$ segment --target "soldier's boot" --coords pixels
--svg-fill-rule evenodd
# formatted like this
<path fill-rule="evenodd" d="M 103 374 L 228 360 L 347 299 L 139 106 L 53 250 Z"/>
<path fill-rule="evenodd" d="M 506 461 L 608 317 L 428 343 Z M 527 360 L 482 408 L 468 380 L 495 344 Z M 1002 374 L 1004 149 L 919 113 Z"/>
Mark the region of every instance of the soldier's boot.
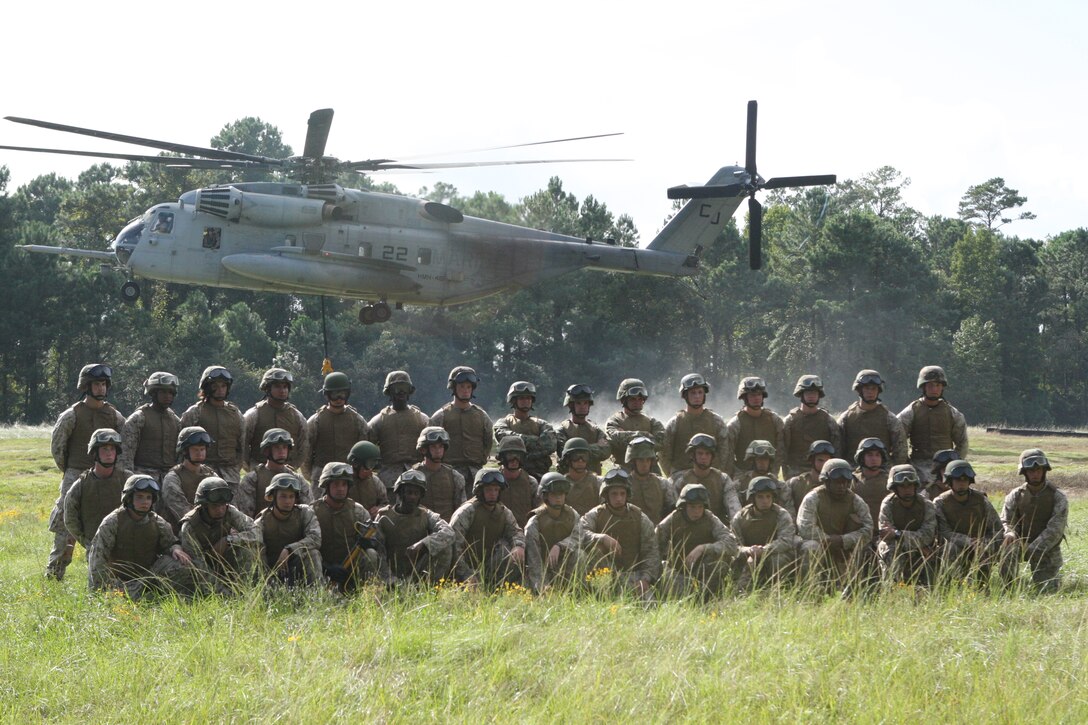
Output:
<path fill-rule="evenodd" d="M 55 533 L 53 546 L 50 553 L 45 573 L 46 577 L 61 581 L 65 574 L 67 566 L 72 562 L 76 542 L 75 538 L 65 533 Z"/>

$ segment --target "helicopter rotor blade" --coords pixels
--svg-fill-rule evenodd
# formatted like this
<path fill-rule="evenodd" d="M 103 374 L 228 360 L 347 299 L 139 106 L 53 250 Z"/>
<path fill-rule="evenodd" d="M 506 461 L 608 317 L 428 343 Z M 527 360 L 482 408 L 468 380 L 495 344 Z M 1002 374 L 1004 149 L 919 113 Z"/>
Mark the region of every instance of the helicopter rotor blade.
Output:
<path fill-rule="evenodd" d="M 761 250 L 762 206 L 754 196 L 749 198 L 749 243 L 750 269 L 757 270 L 761 268 L 762 259 Z"/>
<path fill-rule="evenodd" d="M 633 159 L 594 159 L 584 158 L 580 159 L 515 160 L 467 162 L 421 163 L 405 163 L 389 160 L 354 162 L 346 162 L 340 167 L 348 170 L 361 171 L 407 170 L 419 170 L 465 168 L 499 166 L 564 163 L 613 162 L 627 162 Z"/>
<path fill-rule="evenodd" d="M 176 157 L 112 153 L 25 147 L 0 145 L 0 149 L 79 156 L 85 157 L 114 159 L 126 161 L 141 162 L 160 164 L 175 167 L 183 167 L 209 169 L 266 168 L 272 166 L 261 162 L 233 160 L 197 159 L 186 157 Z"/>
<path fill-rule="evenodd" d="M 624 135 L 623 132 L 608 133 L 548 140 L 489 147 L 422 154 L 404 157 L 400 160 L 406 161 L 444 156 L 487 152 L 491 151 L 544 145 L 577 141 Z"/>
<path fill-rule="evenodd" d="M 757 102 L 754 100 L 750 100 L 747 106 L 746 154 L 745 168 L 754 183 L 757 177 L 756 164 L 756 142 L 757 120 Z"/>
<path fill-rule="evenodd" d="M 760 188 L 769 189 L 774 189 L 790 187 L 796 187 L 826 185 L 836 184 L 837 175 L 813 175 L 811 176 L 777 177 L 769 180 L 762 184 Z"/>
<path fill-rule="evenodd" d="M 333 108 L 314 110 L 308 119 L 308 128 L 303 155 L 308 158 L 317 159 L 323 157 L 334 113 Z"/>
<path fill-rule="evenodd" d="M 176 153 L 193 155 L 222 160 L 250 161 L 275 164 L 280 160 L 226 150 L 192 146 L 90 129 L 19 117 L 7 116 L 6 120 L 22 124 L 53 130 L 88 136 L 159 149 Z"/>
<path fill-rule="evenodd" d="M 668 199 L 694 199 L 734 197 L 739 196 L 748 189 L 743 184 L 732 184 L 730 185 L 714 185 L 694 187 L 680 186 L 668 188 Z"/>

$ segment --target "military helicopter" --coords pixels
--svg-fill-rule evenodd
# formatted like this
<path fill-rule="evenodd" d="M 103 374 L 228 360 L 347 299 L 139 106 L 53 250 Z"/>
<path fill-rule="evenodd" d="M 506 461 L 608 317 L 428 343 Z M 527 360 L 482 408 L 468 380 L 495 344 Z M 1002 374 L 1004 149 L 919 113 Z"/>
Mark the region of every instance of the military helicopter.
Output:
<path fill-rule="evenodd" d="M 289 158 L 271 158 L 227 150 L 198 147 L 18 117 L 5 117 L 13 122 L 147 147 L 188 156 L 160 156 L 4 146 L 0 148 L 145 162 L 195 169 L 262 169 L 283 172 L 299 182 L 240 182 L 187 191 L 175 202 L 157 204 L 123 228 L 105 251 L 35 245 L 23 246 L 26 251 L 89 258 L 120 269 L 129 277 L 120 289 L 122 299 L 133 304 L 141 296 L 137 278 L 188 284 L 296 294 L 328 295 L 365 300 L 358 317 L 363 324 L 386 322 L 393 313 L 389 304 L 454 305 L 537 284 L 582 268 L 675 277 L 697 274 L 700 253 L 716 237 L 747 194 L 755 205 L 754 192 L 761 188 L 833 183 L 836 177 L 787 177 L 765 181 L 756 175 L 754 101 L 749 104 L 748 153 L 746 167 L 721 167 L 703 187 L 673 187 L 670 196 L 698 199 L 685 205 L 646 248 L 621 247 L 612 240 L 584 239 L 468 216 L 450 205 L 402 196 L 347 188 L 331 181 L 344 172 L 368 173 L 391 169 L 434 169 L 553 161 L 411 163 L 385 159 L 342 161 L 324 154 L 334 110 L 320 109 L 310 115 L 303 155 Z M 758 252 L 759 216 L 753 212 L 753 247 Z"/>

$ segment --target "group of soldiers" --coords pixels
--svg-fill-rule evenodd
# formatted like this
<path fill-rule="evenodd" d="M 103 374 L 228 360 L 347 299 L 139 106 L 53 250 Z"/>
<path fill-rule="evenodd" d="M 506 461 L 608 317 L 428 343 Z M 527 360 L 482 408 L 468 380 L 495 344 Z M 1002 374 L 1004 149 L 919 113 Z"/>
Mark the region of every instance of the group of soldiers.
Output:
<path fill-rule="evenodd" d="M 141 595 L 147 588 L 227 592 L 257 578 L 289 585 L 326 585 L 348 593 L 370 578 L 391 585 L 456 581 L 468 586 L 524 585 L 533 591 L 583 586 L 595 573 L 609 571 L 611 586 L 640 596 L 718 593 L 728 580 L 740 590 L 793 579 L 843 587 L 882 579 L 929 585 L 939 576 L 988 582 L 995 564 L 1003 582 L 1012 582 L 1025 559 L 1039 589 L 1058 587 L 1069 502 L 1046 478 L 1051 463 L 1040 449 L 1025 450 L 1019 460 L 1025 483 L 1007 495 L 1000 516 L 985 495 L 975 490 L 964 416 L 943 398 L 948 380 L 940 366 L 926 366 L 918 375 L 919 397 L 896 416 L 880 402 L 885 382 L 875 370 L 859 371 L 853 387 L 859 399 L 836 419 L 819 405 L 825 391 L 818 375 L 801 375 L 793 392 L 799 403 L 784 419 L 765 406 L 767 386 L 758 376 L 741 379 L 737 395 L 742 407 L 727 421 L 706 406 L 711 387 L 699 373 L 682 377 L 679 392 L 684 407 L 664 424 L 643 412 L 650 391 L 640 379 L 624 379 L 617 390 L 618 409 L 602 428 L 589 419 L 596 396 L 589 386 L 575 383 L 565 391 L 568 418 L 555 426 L 532 415 L 538 391 L 530 381 L 515 381 L 506 393 L 510 413 L 495 421 L 473 401 L 480 380 L 472 368 L 458 365 L 448 375 L 449 402 L 429 417 L 410 402 L 416 388 L 405 370 L 388 373 L 383 392 L 390 403 L 368 421 L 348 403 L 352 389 L 347 375 L 334 371 L 323 379 L 324 406 L 307 419 L 290 401 L 293 376 L 281 367 L 267 370 L 259 383 L 264 398 L 244 414 L 229 400 L 233 376 L 222 366 L 209 366 L 200 377 L 198 400 L 179 417 L 172 408 L 180 382 L 171 372 L 153 372 L 143 385 L 148 401 L 126 419 L 108 402 L 113 370 L 103 363 L 84 366 L 77 384 L 81 399 L 60 416 L 52 432 L 52 455 L 64 475 L 49 526 L 55 537 L 45 574 L 61 580 L 77 543 L 87 548 L 90 587 Z"/>

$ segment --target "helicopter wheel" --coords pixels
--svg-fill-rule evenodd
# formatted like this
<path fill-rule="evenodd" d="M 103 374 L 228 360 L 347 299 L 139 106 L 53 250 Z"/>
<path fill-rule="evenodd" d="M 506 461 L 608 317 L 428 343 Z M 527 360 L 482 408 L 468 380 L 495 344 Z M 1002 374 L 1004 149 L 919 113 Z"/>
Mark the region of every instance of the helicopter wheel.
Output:
<path fill-rule="evenodd" d="M 139 286 L 136 282 L 129 280 L 122 285 L 120 292 L 122 300 L 127 303 L 133 304 L 139 299 L 141 291 Z"/>
<path fill-rule="evenodd" d="M 373 306 L 373 313 L 374 321 L 378 323 L 383 323 L 389 320 L 391 317 L 392 312 L 389 306 L 385 301 L 381 301 Z"/>
<path fill-rule="evenodd" d="M 376 321 L 375 314 L 375 307 L 370 304 L 365 304 L 360 308 L 358 316 L 359 322 L 365 325 L 371 325 Z"/>

